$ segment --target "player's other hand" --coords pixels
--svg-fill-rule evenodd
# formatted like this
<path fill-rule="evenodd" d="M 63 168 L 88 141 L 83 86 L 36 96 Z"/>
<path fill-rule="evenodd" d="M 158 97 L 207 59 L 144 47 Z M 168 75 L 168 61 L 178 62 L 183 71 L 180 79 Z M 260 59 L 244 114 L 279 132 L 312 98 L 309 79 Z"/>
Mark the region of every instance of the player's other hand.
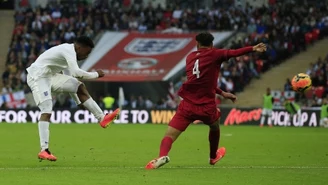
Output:
<path fill-rule="evenodd" d="M 260 43 L 254 46 L 253 47 L 253 51 L 260 52 L 265 52 L 267 49 L 266 45 L 264 43 Z"/>
<path fill-rule="evenodd" d="M 222 95 L 225 99 L 230 99 L 234 104 L 236 102 L 237 98 L 238 97 L 233 94 L 228 92 L 222 92 L 221 96 Z"/>
<path fill-rule="evenodd" d="M 96 71 L 98 74 L 99 79 L 100 78 L 106 75 L 105 74 L 102 70 L 98 70 Z"/>

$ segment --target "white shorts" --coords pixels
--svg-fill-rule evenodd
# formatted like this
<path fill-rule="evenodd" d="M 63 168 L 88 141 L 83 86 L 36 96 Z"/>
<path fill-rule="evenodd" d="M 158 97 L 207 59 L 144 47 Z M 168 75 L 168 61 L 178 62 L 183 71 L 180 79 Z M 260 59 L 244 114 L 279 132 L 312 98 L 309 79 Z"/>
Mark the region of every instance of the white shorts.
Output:
<path fill-rule="evenodd" d="M 262 110 L 262 115 L 267 116 L 271 116 L 272 114 L 272 109 L 268 109 L 264 108 Z"/>
<path fill-rule="evenodd" d="M 51 100 L 52 96 L 51 92 L 59 92 L 76 93 L 80 84 L 83 84 L 75 78 L 74 77 L 57 73 L 59 74 L 56 74 L 51 77 L 41 77 L 34 79 L 28 73 L 27 78 L 27 83 L 28 85 L 31 89 L 36 105 L 38 105 L 43 102 L 47 100 Z"/>

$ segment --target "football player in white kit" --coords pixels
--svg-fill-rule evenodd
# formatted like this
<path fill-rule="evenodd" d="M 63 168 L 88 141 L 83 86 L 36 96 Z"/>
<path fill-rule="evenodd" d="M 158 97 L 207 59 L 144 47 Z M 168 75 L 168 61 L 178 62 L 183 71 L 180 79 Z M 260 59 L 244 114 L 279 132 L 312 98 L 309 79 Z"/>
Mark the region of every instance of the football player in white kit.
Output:
<path fill-rule="evenodd" d="M 84 84 L 76 79 L 92 79 L 99 78 L 104 76 L 104 72 L 100 70 L 96 72 L 86 72 L 78 67 L 77 61 L 86 59 L 94 47 L 93 41 L 89 38 L 85 36 L 81 36 L 72 44 L 65 43 L 51 48 L 42 53 L 32 65 L 27 68 L 28 75 L 27 76 L 27 82 L 32 91 L 35 102 L 41 112 L 41 116 L 38 123 L 39 136 L 40 138 L 41 151 L 38 155 L 39 160 L 45 160 L 56 161 L 57 159 L 49 150 L 49 124 L 53 106 L 52 97 L 52 92 L 66 92 L 70 94 L 79 107 L 84 107 L 92 113 L 99 122 L 101 127 L 105 128 L 115 120 L 119 113 L 120 109 L 117 109 L 110 114 L 104 114 L 103 112 L 89 94 Z"/>

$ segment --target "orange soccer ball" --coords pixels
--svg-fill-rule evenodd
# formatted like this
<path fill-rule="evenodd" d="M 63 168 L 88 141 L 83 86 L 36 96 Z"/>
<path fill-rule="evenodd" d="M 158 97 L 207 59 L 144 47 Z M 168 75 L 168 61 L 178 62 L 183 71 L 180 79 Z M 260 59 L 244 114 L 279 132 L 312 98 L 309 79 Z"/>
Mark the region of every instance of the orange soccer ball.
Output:
<path fill-rule="evenodd" d="M 293 90 L 297 92 L 303 93 L 307 91 L 307 90 L 311 88 L 312 84 L 312 80 L 311 80 L 310 76 L 304 73 L 300 73 L 296 75 L 295 75 L 292 80 L 291 83 Z"/>

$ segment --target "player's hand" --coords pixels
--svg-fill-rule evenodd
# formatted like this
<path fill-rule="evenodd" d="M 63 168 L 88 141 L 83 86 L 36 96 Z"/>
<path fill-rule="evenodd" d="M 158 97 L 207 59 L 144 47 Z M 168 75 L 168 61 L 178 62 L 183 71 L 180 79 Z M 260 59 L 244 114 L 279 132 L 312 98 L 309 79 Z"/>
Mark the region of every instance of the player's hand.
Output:
<path fill-rule="evenodd" d="M 237 98 L 238 97 L 234 95 L 234 94 L 226 92 L 222 92 L 221 96 L 222 95 L 225 99 L 230 99 L 234 104 L 236 102 Z"/>
<path fill-rule="evenodd" d="M 260 43 L 254 46 L 253 47 L 253 51 L 260 52 L 265 52 L 267 49 L 266 45 L 264 43 Z"/>
<path fill-rule="evenodd" d="M 102 70 L 98 70 L 96 71 L 98 74 L 99 79 L 100 78 L 106 75 L 105 74 Z"/>

